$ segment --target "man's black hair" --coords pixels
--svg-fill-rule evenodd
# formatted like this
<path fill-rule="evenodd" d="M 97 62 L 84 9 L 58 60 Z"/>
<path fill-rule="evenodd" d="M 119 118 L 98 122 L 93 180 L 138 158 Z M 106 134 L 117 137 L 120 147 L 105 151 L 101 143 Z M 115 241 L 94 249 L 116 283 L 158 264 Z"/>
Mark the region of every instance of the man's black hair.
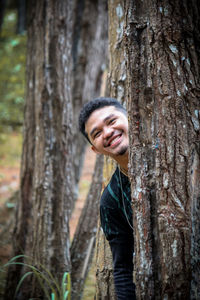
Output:
<path fill-rule="evenodd" d="M 109 98 L 101 97 L 92 100 L 84 105 L 81 110 L 80 112 L 79 119 L 79 129 L 86 138 L 91 143 L 89 139 L 88 135 L 85 130 L 85 124 L 89 118 L 93 111 L 102 108 L 106 106 L 112 106 L 116 107 L 116 109 L 120 110 L 125 113 L 126 111 L 126 110 L 120 102 L 113 98 Z"/>

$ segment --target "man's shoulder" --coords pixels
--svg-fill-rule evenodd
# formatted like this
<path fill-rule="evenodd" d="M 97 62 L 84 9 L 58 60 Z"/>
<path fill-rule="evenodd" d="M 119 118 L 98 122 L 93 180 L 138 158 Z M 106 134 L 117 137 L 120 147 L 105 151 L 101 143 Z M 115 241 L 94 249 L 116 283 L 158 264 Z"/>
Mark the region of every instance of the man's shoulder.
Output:
<path fill-rule="evenodd" d="M 117 167 L 111 178 L 108 184 L 105 188 L 102 194 L 101 199 L 101 205 L 105 205 L 109 202 L 112 202 L 112 200 L 118 200 L 115 198 L 118 198 L 119 194 L 118 174 L 118 170 Z"/>
<path fill-rule="evenodd" d="M 108 184 L 105 188 L 102 194 L 100 204 L 104 206 L 120 203 L 119 202 L 122 195 L 122 191 L 123 191 L 124 197 L 128 199 L 128 201 L 130 201 L 131 195 L 130 182 L 127 176 L 126 176 L 119 171 L 118 167 L 117 167 L 112 176 Z"/>
<path fill-rule="evenodd" d="M 118 184 L 119 180 L 119 171 L 118 167 L 117 167 L 112 175 L 110 180 L 106 188 L 110 187 L 108 186 L 114 187 Z"/>

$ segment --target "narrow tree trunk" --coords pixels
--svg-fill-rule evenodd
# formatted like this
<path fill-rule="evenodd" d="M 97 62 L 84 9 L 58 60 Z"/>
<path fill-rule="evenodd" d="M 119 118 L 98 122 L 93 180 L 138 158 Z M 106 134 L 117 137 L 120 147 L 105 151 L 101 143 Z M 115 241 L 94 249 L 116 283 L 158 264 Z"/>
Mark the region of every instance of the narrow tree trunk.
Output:
<path fill-rule="evenodd" d="M 77 195 L 78 189 L 78 185 L 81 173 L 85 151 L 86 143 L 78 129 L 78 118 L 80 110 L 83 104 L 96 97 L 99 96 L 102 82 L 102 75 L 105 68 L 106 68 L 108 51 L 107 47 L 108 41 L 107 1 L 105 0 L 77 0 L 76 3 L 73 38 L 73 84 L 72 93 L 74 116 L 74 141 L 73 146 L 74 158 L 73 162 L 75 171 L 75 192 Z"/>
<path fill-rule="evenodd" d="M 96 97 L 101 93 L 104 94 L 104 89 L 102 88 L 103 78 L 106 76 L 104 70 L 107 64 L 107 55 L 108 51 L 107 46 L 108 41 L 107 14 L 107 0 L 100 1 L 100 0 L 95 1 L 87 0 L 85 1 L 77 0 L 75 12 L 73 50 L 73 87 L 72 92 L 74 115 L 74 138 L 73 147 L 74 159 L 73 159 L 75 174 L 75 192 L 77 193 L 78 186 L 85 150 L 86 143 L 78 129 L 78 118 L 80 110 L 83 104 Z M 79 221 L 71 249 L 72 253 L 72 274 L 73 298 L 78 299 L 81 297 L 84 283 L 86 277 L 92 260 L 95 241 L 94 232 L 96 232 L 97 220 L 97 213 L 99 205 L 96 202 L 97 198 L 95 195 L 93 201 L 89 193 Z M 100 173 L 101 163 L 99 158 L 96 163 L 96 172 L 91 183 L 90 193 L 94 194 L 100 192 L 98 183 L 101 178 L 97 179 Z M 87 232 L 89 234 L 82 234 L 82 231 Z M 94 209 L 94 204 L 96 205 Z"/>
<path fill-rule="evenodd" d="M 72 271 L 71 275 L 72 279 L 72 299 L 75 300 L 81 299 L 85 280 L 92 260 L 94 250 L 96 234 L 97 230 L 97 222 L 99 211 L 99 204 L 102 187 L 102 178 L 103 160 L 103 156 L 97 155 L 96 162 L 92 180 L 85 204 L 79 220 L 71 248 L 71 253 Z"/>
<path fill-rule="evenodd" d="M 0 0 L 0 35 L 1 33 L 2 28 L 4 17 L 6 5 L 6 0 Z"/>
<path fill-rule="evenodd" d="M 24 0 L 18 0 L 17 7 L 18 14 L 17 19 L 17 34 L 21 34 L 24 33 L 24 32 L 26 28 L 26 2 L 28 1 Z"/>
<path fill-rule="evenodd" d="M 109 26 L 109 67 L 108 86 L 109 86 L 108 90 L 109 96 L 115 97 L 119 101 L 126 106 L 126 98 L 128 86 L 127 83 L 127 77 L 126 73 L 127 65 L 125 49 L 125 42 L 123 38 L 123 30 L 125 22 L 125 17 L 122 3 L 124 2 L 119 0 L 118 1 L 114 1 L 108 0 Z"/>
<path fill-rule="evenodd" d="M 137 295 L 138 299 L 200 299 L 199 278 L 200 274 L 199 263 L 199 244 L 200 234 L 199 229 L 200 223 L 199 219 L 200 179 L 199 132 L 200 128 L 199 117 L 200 107 L 199 103 L 200 63 L 200 54 L 199 50 L 200 38 L 199 26 L 200 16 L 197 1 L 176 1 L 172 2 L 164 1 L 160 4 L 156 1 L 126 1 L 125 6 L 121 5 L 126 19 L 123 38 L 126 43 L 128 86 L 128 111 L 130 123 L 130 172 L 132 187 L 135 239 L 135 264 Z"/>
<path fill-rule="evenodd" d="M 112 259 L 112 255 L 108 241 L 107 241 L 99 223 L 96 240 L 96 254 L 95 252 L 96 260 L 96 292 L 95 299 L 98 300 L 115 300 L 116 298 L 115 290 L 114 286 L 113 269 Z"/>
<path fill-rule="evenodd" d="M 71 1 L 49 1 L 29 1 L 28 16 L 28 39 L 27 62 L 27 81 L 23 151 L 21 169 L 20 199 L 18 207 L 17 221 L 14 236 L 14 255 L 24 254 L 32 258 L 32 263 L 40 269 L 40 264 L 50 271 L 56 280 L 60 281 L 64 272 L 70 270 L 68 216 L 72 200 L 72 146 L 72 116 L 71 93 L 70 89 L 71 63 L 70 55 L 71 51 L 72 12 Z M 29 280 L 25 281 L 18 295 L 18 299 L 28 299 L 32 297 L 36 298 L 40 296 L 45 297 L 34 277 Z M 13 299 L 16 286 L 23 272 L 21 267 L 16 267 L 9 271 L 5 300 Z"/>
<path fill-rule="evenodd" d="M 124 103 L 126 98 L 125 96 L 126 92 L 126 63 L 124 59 L 124 49 L 122 36 L 124 20 L 124 16 L 121 9 L 119 5 L 119 1 L 108 1 L 109 31 L 109 63 L 108 84 L 108 88 L 106 93 L 110 96 L 117 98 L 120 102 Z M 113 276 L 112 256 L 109 244 L 106 240 L 104 235 L 99 227 L 98 231 L 96 247 L 97 279 L 96 290 L 96 299 L 100 300 L 112 299 L 116 299 Z M 113 170 L 113 163 L 111 163 L 110 159 L 107 159 L 104 168 L 104 182 L 106 186 L 111 175 Z"/>
<path fill-rule="evenodd" d="M 116 299 L 113 274 L 113 263 L 111 250 L 108 241 L 107 241 L 100 225 L 100 220 L 98 220 L 98 227 L 96 239 L 95 262 L 96 260 L 96 291 L 95 300 L 103 300 Z M 115 167 L 115 165 L 111 159 L 105 156 L 104 168 L 103 173 L 103 186 L 105 187 L 108 183 Z"/>

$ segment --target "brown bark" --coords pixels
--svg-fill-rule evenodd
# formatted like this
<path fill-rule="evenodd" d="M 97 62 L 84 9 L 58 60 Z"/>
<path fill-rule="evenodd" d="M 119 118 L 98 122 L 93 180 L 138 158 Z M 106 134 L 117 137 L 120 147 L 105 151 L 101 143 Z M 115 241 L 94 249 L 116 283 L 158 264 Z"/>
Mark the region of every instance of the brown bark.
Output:
<path fill-rule="evenodd" d="M 24 131 L 24 138 L 21 171 L 20 198 L 18 209 L 16 226 L 14 236 L 14 255 L 25 254 L 32 258 L 32 264 L 40 268 L 39 264 L 44 265 L 59 282 L 64 272 L 70 270 L 68 215 L 72 200 L 72 178 L 71 174 L 72 164 L 72 111 L 70 86 L 71 64 L 70 55 L 71 51 L 72 11 L 71 1 L 49 1 L 29 1 L 28 18 L 27 78 L 26 99 Z M 13 299 L 16 286 L 23 272 L 23 267 L 14 268 L 9 271 L 5 299 Z M 22 287 L 18 296 L 20 300 L 39 296 L 42 292 L 33 278 L 29 278 Z"/>
<path fill-rule="evenodd" d="M 199 212 L 200 186 L 199 161 L 199 107 L 199 74 L 200 58 L 199 49 L 200 37 L 199 26 L 200 16 L 197 1 L 176 1 L 172 2 L 164 1 L 160 3 L 153 1 L 127 1 L 121 5 L 126 21 L 123 34 L 123 38 L 126 44 L 128 87 L 128 111 L 130 123 L 130 173 L 132 185 L 132 193 L 134 220 L 135 242 L 135 264 L 137 295 L 138 299 L 200 299 L 200 294 L 198 279 L 200 274 L 199 265 L 199 220 L 197 216 Z"/>
<path fill-rule="evenodd" d="M 77 187 L 81 172 L 85 149 L 86 142 L 82 135 L 77 128 L 79 112 L 83 104 L 96 97 L 100 94 L 104 95 L 104 86 L 103 88 L 105 74 L 104 70 L 107 64 L 107 47 L 108 39 L 107 16 L 107 0 L 99 1 L 101 0 L 93 1 L 89 0 L 85 1 L 77 0 L 75 12 L 76 17 L 74 24 L 73 63 L 74 63 L 73 74 L 72 94 L 74 114 L 74 140 L 73 144 L 75 179 L 75 192 L 77 192 Z M 81 299 L 83 287 L 92 259 L 95 242 L 94 232 L 96 232 L 98 207 L 97 200 L 97 194 L 100 193 L 101 187 L 99 186 L 101 179 L 100 175 L 102 164 L 100 157 L 96 162 L 96 170 L 94 174 L 89 193 L 77 227 L 71 249 L 72 267 L 72 281 L 73 299 Z"/>
<path fill-rule="evenodd" d="M 81 299 L 85 280 L 88 272 L 89 267 L 91 263 L 94 251 L 96 233 L 97 231 L 97 222 L 99 211 L 99 203 L 102 187 L 102 178 L 103 160 L 103 156 L 98 155 L 96 159 L 96 163 L 91 184 L 84 207 L 80 217 L 72 244 L 71 249 L 71 255 L 72 271 L 71 275 L 72 283 L 72 299 L 75 300 Z"/>
<path fill-rule="evenodd" d="M 122 1 L 118 0 L 113 2 L 114 1 L 108 0 L 109 26 L 109 74 L 108 78 L 109 92 L 109 96 L 113 97 L 125 105 L 126 105 L 126 98 L 128 85 L 127 84 L 127 78 L 126 71 L 127 65 L 125 53 L 125 42 L 123 38 L 123 30 L 125 22 L 125 16 L 121 5 Z"/>
<path fill-rule="evenodd" d="M 95 252 L 96 260 L 96 292 L 95 299 L 98 300 L 112 300 L 116 299 L 114 284 L 113 274 L 112 255 L 109 244 L 105 237 L 99 224 L 97 233 L 96 242 L 96 254 Z"/>
<path fill-rule="evenodd" d="M 120 102 L 124 103 L 126 98 L 125 99 L 126 89 L 126 66 L 124 58 L 124 47 L 122 37 L 122 32 L 124 21 L 124 17 L 121 13 L 119 6 L 120 1 L 108 1 L 108 9 L 109 29 L 108 33 L 109 37 L 109 62 L 108 83 L 108 87 L 106 93 L 110 96 L 117 98 Z M 97 281 L 96 286 L 96 299 L 102 300 L 111 299 L 116 299 L 113 276 L 112 254 L 110 249 L 109 244 L 106 240 L 105 237 L 100 228 L 98 228 L 96 247 L 96 258 L 97 270 L 96 277 Z M 107 184 L 113 171 L 113 161 L 107 158 L 104 168 L 104 185 Z"/>
<path fill-rule="evenodd" d="M 74 140 L 73 145 L 75 177 L 75 193 L 77 193 L 78 187 L 78 183 L 80 178 L 82 167 L 85 151 L 86 141 L 82 136 L 78 129 L 78 118 L 80 110 L 83 104 L 96 97 L 99 96 L 102 83 L 102 75 L 107 65 L 108 42 L 107 0 L 85 0 L 87 1 L 77 0 L 76 2 L 75 13 L 73 39 L 73 50 L 72 54 L 73 60 L 73 76 L 72 93 L 74 116 Z"/>
<path fill-rule="evenodd" d="M 112 255 L 109 243 L 106 239 L 101 227 L 100 226 L 100 220 L 98 220 L 98 227 L 96 239 L 95 261 L 96 263 L 96 289 L 95 300 L 103 300 L 116 299 L 115 289 L 114 285 L 113 270 Z M 103 186 L 105 187 L 108 183 L 115 167 L 114 161 L 109 158 L 110 157 L 105 157 L 104 167 L 103 172 Z"/>

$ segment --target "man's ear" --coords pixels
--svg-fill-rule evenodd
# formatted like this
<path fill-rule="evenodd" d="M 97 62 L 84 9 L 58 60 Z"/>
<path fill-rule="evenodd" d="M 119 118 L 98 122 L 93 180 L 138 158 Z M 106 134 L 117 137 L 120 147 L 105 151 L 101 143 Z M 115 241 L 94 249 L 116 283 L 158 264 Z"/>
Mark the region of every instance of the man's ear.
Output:
<path fill-rule="evenodd" d="M 91 148 L 96 154 L 100 154 L 100 153 L 92 144 Z"/>

